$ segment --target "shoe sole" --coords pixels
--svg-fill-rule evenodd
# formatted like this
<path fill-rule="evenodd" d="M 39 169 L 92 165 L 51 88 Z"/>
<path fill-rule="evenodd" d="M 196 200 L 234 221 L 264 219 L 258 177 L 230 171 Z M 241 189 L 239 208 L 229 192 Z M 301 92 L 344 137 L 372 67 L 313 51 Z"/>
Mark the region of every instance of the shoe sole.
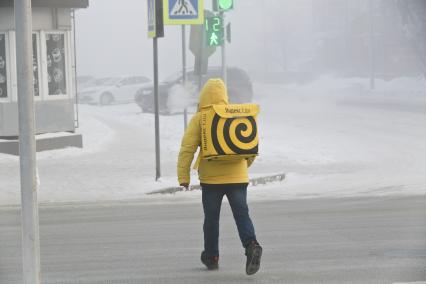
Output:
<path fill-rule="evenodd" d="M 247 275 L 252 275 L 256 273 L 259 269 L 260 268 L 260 264 L 262 253 L 262 247 L 258 246 L 253 249 L 253 253 L 246 266 L 246 271 Z"/>
<path fill-rule="evenodd" d="M 214 270 L 218 270 L 219 269 L 218 265 L 216 266 L 208 266 L 205 262 L 201 262 L 206 266 L 207 270 L 211 271 Z"/>
<path fill-rule="evenodd" d="M 203 264 L 205 265 L 207 269 L 211 271 L 212 270 L 217 270 L 219 269 L 218 265 L 209 266 L 204 260 L 201 256 L 201 260 L 202 264 Z"/>

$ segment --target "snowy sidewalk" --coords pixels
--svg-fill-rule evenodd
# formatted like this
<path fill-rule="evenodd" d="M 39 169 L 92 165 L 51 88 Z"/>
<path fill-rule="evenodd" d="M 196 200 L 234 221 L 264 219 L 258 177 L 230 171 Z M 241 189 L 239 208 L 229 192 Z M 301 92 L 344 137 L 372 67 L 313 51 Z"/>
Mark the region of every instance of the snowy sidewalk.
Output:
<path fill-rule="evenodd" d="M 318 197 L 337 197 L 367 195 L 426 194 L 426 112 L 421 111 L 426 105 L 426 99 L 422 97 L 406 97 L 393 94 L 391 100 L 378 93 L 373 97 L 351 92 L 348 88 L 333 90 L 329 87 L 315 83 L 305 87 L 284 85 L 255 85 L 256 101 L 262 106 L 259 118 L 260 132 L 260 155 L 250 170 L 251 177 L 266 176 L 279 173 L 286 173 L 286 180 L 282 183 L 253 187 L 249 191 L 249 198 L 260 200 Z M 136 104 L 106 106 L 80 106 L 80 131 L 83 135 L 84 149 L 69 149 L 38 153 L 38 163 L 41 184 L 38 197 L 41 203 L 56 202 L 89 201 L 157 198 L 146 196 L 148 192 L 177 185 L 175 167 L 183 130 L 183 115 L 161 116 L 162 180 L 155 183 L 154 118 L 152 114 L 141 113 Z M 0 154 L 0 204 L 20 204 L 19 170 L 18 158 Z M 177 194 L 185 201 L 200 200 L 199 192 Z M 395 103 L 389 108 L 389 102 L 405 101 L 403 109 L 394 107 Z M 198 184 L 196 172 L 193 172 L 192 184 Z"/>

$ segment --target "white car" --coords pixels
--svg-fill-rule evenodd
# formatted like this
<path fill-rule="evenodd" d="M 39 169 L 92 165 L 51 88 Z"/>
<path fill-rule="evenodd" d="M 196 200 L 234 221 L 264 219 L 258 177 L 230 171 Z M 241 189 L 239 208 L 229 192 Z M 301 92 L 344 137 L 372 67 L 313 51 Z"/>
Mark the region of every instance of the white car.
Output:
<path fill-rule="evenodd" d="M 114 103 L 125 103 L 134 101 L 134 96 L 138 89 L 152 85 L 151 80 L 143 76 L 125 76 L 121 77 L 107 77 L 93 80 L 89 86 L 78 92 L 78 97 L 79 103 L 84 103 L 104 105 L 108 105 Z"/>

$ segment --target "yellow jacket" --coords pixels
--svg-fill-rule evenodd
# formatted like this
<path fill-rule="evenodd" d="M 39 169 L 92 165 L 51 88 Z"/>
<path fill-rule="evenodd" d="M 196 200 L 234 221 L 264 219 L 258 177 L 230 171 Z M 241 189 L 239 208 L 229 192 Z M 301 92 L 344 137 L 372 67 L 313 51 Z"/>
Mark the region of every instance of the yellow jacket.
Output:
<path fill-rule="evenodd" d="M 194 156 L 201 144 L 201 127 L 200 123 L 201 113 L 200 111 L 202 107 L 215 104 L 228 104 L 228 97 L 226 88 L 222 79 L 210 79 L 205 84 L 200 94 L 198 112 L 192 118 L 183 137 L 179 154 L 177 168 L 178 179 L 180 184 L 186 183 L 190 184 L 190 169 Z M 245 160 L 245 159 L 230 161 L 213 160 L 209 161 L 198 158 L 197 162 L 199 178 L 201 183 L 210 184 L 248 183 L 248 176 L 247 169 L 255 159 Z"/>

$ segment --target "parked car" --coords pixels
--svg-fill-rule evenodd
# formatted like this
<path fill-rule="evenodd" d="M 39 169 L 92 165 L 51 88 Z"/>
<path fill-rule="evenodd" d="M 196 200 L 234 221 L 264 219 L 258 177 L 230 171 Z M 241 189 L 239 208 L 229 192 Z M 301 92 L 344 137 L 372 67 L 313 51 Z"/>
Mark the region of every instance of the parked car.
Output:
<path fill-rule="evenodd" d="M 252 101 L 253 97 L 253 92 L 252 83 L 247 73 L 242 69 L 234 67 L 227 68 L 227 86 L 230 103 L 247 103 Z M 182 84 L 182 72 L 173 74 L 159 84 L 159 109 L 161 113 L 169 113 L 173 111 L 170 108 L 170 102 L 173 96 L 180 95 L 181 92 L 174 91 L 174 87 Z M 154 101 L 153 86 L 138 89 L 135 97 L 135 101 L 144 112 L 154 112 Z M 188 101 L 188 105 L 193 106 L 198 103 L 198 87 L 199 76 L 193 73 L 195 71 L 187 71 L 187 83 L 190 87 L 185 89 L 190 93 L 188 98 L 184 98 Z M 202 86 L 209 78 L 217 78 L 221 77 L 221 68 L 217 67 L 210 67 L 207 74 L 202 77 Z M 179 100 L 179 98 L 174 98 L 174 101 Z"/>
<path fill-rule="evenodd" d="M 86 75 L 88 76 L 77 76 L 76 80 L 77 82 L 77 86 L 79 90 L 85 89 L 86 88 L 92 85 L 92 82 L 97 79 L 92 76 Z"/>
<path fill-rule="evenodd" d="M 151 85 L 151 80 L 143 76 L 124 76 L 122 77 L 108 77 L 96 79 L 90 82 L 90 85 L 79 92 L 79 102 L 84 103 L 104 105 L 121 102 L 133 102 L 135 94 L 140 88 L 145 88 Z"/>

